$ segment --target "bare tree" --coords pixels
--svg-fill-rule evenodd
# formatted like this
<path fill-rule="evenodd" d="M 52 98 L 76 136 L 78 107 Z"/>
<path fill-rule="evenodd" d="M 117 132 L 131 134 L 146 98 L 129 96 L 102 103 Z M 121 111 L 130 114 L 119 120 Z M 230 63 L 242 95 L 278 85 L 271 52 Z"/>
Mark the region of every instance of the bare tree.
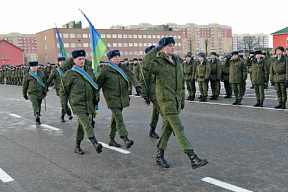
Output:
<path fill-rule="evenodd" d="M 244 36 L 243 43 L 243 49 L 245 52 L 249 52 L 255 50 L 255 48 L 259 47 L 258 46 L 258 44 L 257 37 L 253 35 L 251 36 Z"/>
<path fill-rule="evenodd" d="M 204 40 L 205 44 L 205 53 L 207 57 L 208 54 L 208 39 L 206 39 Z"/>

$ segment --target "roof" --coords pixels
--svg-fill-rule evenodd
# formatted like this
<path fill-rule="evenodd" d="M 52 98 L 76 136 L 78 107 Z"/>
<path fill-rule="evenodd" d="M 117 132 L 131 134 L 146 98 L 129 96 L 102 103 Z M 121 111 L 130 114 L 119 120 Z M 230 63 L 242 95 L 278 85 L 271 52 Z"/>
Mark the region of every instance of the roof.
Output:
<path fill-rule="evenodd" d="M 280 30 L 273 33 L 271 33 L 271 35 L 275 35 L 284 34 L 288 34 L 288 27 L 284 28 Z"/>
<path fill-rule="evenodd" d="M 17 48 L 24 52 L 24 50 L 11 43 L 6 40 L 2 39 L 4 40 L 0 40 L 0 44 L 2 41 L 7 43 L 15 47 L 16 48 Z"/>

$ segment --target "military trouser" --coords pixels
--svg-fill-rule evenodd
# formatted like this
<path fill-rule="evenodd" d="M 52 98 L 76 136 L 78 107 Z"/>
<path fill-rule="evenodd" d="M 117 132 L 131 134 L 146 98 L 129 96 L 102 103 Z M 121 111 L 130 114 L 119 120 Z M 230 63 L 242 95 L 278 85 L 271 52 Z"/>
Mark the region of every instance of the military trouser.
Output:
<path fill-rule="evenodd" d="M 30 102 L 31 101 L 34 114 L 34 116 L 35 116 L 37 112 L 40 116 L 41 114 L 41 108 L 42 98 L 41 100 L 37 99 L 37 96 L 32 94 L 28 94 L 29 98 Z"/>
<path fill-rule="evenodd" d="M 128 93 L 131 94 L 132 94 L 132 85 L 133 84 L 129 83 L 128 88 Z"/>
<path fill-rule="evenodd" d="M 228 82 L 230 81 L 224 81 L 224 85 L 225 89 L 227 95 L 232 95 L 232 88 L 230 83 Z"/>
<path fill-rule="evenodd" d="M 179 144 L 181 148 L 185 153 L 193 149 L 193 147 L 189 140 L 187 138 L 185 134 L 183 125 L 182 124 L 180 119 L 179 114 L 166 114 L 168 115 L 163 115 L 163 123 L 161 131 L 159 140 L 157 146 L 158 149 L 161 150 L 165 150 L 167 146 L 167 144 L 172 133 L 173 131 Z"/>
<path fill-rule="evenodd" d="M 243 83 L 231 83 L 233 91 L 234 91 L 235 99 L 238 100 L 242 100 L 243 96 Z"/>
<path fill-rule="evenodd" d="M 109 137 L 114 137 L 116 136 L 116 132 L 117 130 L 120 137 L 127 136 L 128 134 L 128 133 L 125 126 L 123 119 L 122 111 L 123 109 L 121 108 L 119 109 L 111 109 L 112 115 L 110 124 Z"/>
<path fill-rule="evenodd" d="M 246 89 L 246 81 L 244 81 L 242 85 L 243 89 L 242 87 L 243 94 L 241 95 L 245 95 Z"/>
<path fill-rule="evenodd" d="M 207 82 L 203 81 L 204 82 L 198 82 L 199 86 L 199 90 L 201 94 L 201 96 L 207 96 L 208 95 L 207 91 L 208 93 L 207 89 L 208 85 L 207 87 Z"/>
<path fill-rule="evenodd" d="M 287 97 L 286 84 L 283 82 L 275 82 L 274 85 L 277 93 L 278 101 L 281 102 L 285 102 L 287 101 Z"/>
<path fill-rule="evenodd" d="M 78 119 L 78 123 L 76 133 L 76 140 L 82 141 L 84 138 L 84 131 L 88 139 L 91 138 L 95 137 L 95 136 L 92 125 L 91 124 L 91 115 L 83 113 L 85 114 L 77 114 Z"/>
<path fill-rule="evenodd" d="M 211 85 L 212 93 L 212 95 L 217 96 L 219 96 L 220 92 L 220 80 L 215 80 L 217 81 L 210 81 Z"/>
<path fill-rule="evenodd" d="M 189 94 L 189 96 L 193 96 L 192 87 L 192 81 L 191 80 L 187 80 L 186 83 L 187 90 Z"/>
<path fill-rule="evenodd" d="M 156 101 L 152 101 L 153 105 L 153 109 L 152 114 L 150 126 L 154 128 L 156 128 L 158 121 L 160 112 L 160 108 L 158 104 L 157 99 Z"/>
<path fill-rule="evenodd" d="M 252 72 L 253 71 L 249 72 L 250 80 L 250 81 L 253 86 L 252 81 Z"/>
<path fill-rule="evenodd" d="M 254 87 L 257 101 L 258 100 L 264 100 L 265 98 L 264 90 L 265 84 L 254 84 Z"/>
<path fill-rule="evenodd" d="M 68 99 L 64 93 L 61 89 L 56 89 L 56 93 L 58 97 L 59 95 L 62 110 L 61 111 L 61 115 L 63 116 L 67 113 L 69 113 L 67 112 L 71 113 L 71 110 L 68 106 Z"/>

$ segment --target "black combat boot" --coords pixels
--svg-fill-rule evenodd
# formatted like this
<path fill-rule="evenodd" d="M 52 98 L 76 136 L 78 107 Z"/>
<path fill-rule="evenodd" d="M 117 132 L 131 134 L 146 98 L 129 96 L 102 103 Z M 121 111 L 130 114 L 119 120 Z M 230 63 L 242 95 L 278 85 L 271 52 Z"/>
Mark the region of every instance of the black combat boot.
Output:
<path fill-rule="evenodd" d="M 215 100 L 218 100 L 218 97 L 220 96 L 215 96 Z"/>
<path fill-rule="evenodd" d="M 155 132 L 155 128 L 153 127 L 150 128 L 149 136 L 156 139 L 159 139 L 159 135 Z"/>
<path fill-rule="evenodd" d="M 117 143 L 114 139 L 114 137 L 110 137 L 110 140 L 108 144 L 110 146 L 112 146 L 120 148 L 121 146 L 121 145 Z"/>
<path fill-rule="evenodd" d="M 236 98 L 235 102 L 232 103 L 232 105 L 237 105 L 238 104 L 238 100 Z"/>
<path fill-rule="evenodd" d="M 286 104 L 287 103 L 283 102 L 282 103 L 281 109 L 286 109 Z"/>
<path fill-rule="evenodd" d="M 36 122 L 37 124 L 41 124 L 40 119 L 39 113 L 36 113 Z"/>
<path fill-rule="evenodd" d="M 250 88 L 250 89 L 254 89 L 254 85 L 253 84 Z"/>
<path fill-rule="evenodd" d="M 165 168 L 169 168 L 170 167 L 168 163 L 164 158 L 164 150 L 158 150 L 157 153 L 156 158 L 156 162 L 159 166 L 160 165 Z"/>
<path fill-rule="evenodd" d="M 202 95 L 201 94 L 198 98 L 198 99 L 202 99 Z"/>
<path fill-rule="evenodd" d="M 65 122 L 64 115 L 60 115 L 62 116 L 60 117 L 62 122 Z"/>
<path fill-rule="evenodd" d="M 257 99 L 257 103 L 253 106 L 255 107 L 259 107 L 260 105 L 260 101 L 261 100 Z"/>
<path fill-rule="evenodd" d="M 206 159 L 202 160 L 199 158 L 198 158 L 196 154 L 194 154 L 193 150 L 191 150 L 186 153 L 191 161 L 192 170 L 193 169 L 195 169 L 206 165 L 208 162 Z"/>
<path fill-rule="evenodd" d="M 215 96 L 213 95 L 208 99 L 211 100 L 215 100 Z"/>
<path fill-rule="evenodd" d="M 127 136 L 122 136 L 124 137 L 120 137 L 123 139 L 126 146 L 126 148 L 130 148 L 134 143 L 134 141 L 133 140 L 129 140 Z"/>
<path fill-rule="evenodd" d="M 200 98 L 201 96 L 200 102 L 203 102 L 204 100 L 204 96 L 201 95 Z"/>
<path fill-rule="evenodd" d="M 238 105 L 242 105 L 241 100 L 238 100 L 237 106 Z"/>
<path fill-rule="evenodd" d="M 72 114 L 70 109 L 68 107 L 67 115 L 69 116 L 69 120 L 72 120 L 73 118 Z"/>
<path fill-rule="evenodd" d="M 101 153 L 102 152 L 102 148 L 103 148 L 102 144 L 98 143 L 98 142 L 94 136 L 93 138 L 89 138 L 89 139 L 93 145 L 97 152 L 97 153 Z"/>
<path fill-rule="evenodd" d="M 227 94 L 224 98 L 232 98 L 232 95 L 231 94 Z"/>
<path fill-rule="evenodd" d="M 84 152 L 80 147 L 81 140 L 76 140 L 75 142 L 75 146 L 74 153 L 78 153 L 79 155 L 83 155 L 84 153 Z"/>
<path fill-rule="evenodd" d="M 260 100 L 260 107 L 263 107 L 263 104 L 264 100 Z"/>
<path fill-rule="evenodd" d="M 190 101 L 194 101 L 195 95 L 194 95 L 190 97 Z"/>
<path fill-rule="evenodd" d="M 207 96 L 202 97 L 204 98 L 203 101 L 203 102 L 207 102 Z"/>
<path fill-rule="evenodd" d="M 277 109 L 280 109 L 282 106 L 282 102 L 278 102 L 280 103 L 278 105 L 273 108 Z"/>
<path fill-rule="evenodd" d="M 190 100 L 191 98 L 191 96 L 187 96 L 189 97 L 185 100 Z"/>

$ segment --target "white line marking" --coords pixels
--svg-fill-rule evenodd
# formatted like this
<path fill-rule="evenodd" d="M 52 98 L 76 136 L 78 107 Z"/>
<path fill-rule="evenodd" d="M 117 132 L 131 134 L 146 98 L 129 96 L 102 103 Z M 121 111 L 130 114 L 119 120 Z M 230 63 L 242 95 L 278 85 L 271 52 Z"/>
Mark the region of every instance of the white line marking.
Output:
<path fill-rule="evenodd" d="M 232 185 L 228 183 L 223 182 L 219 180 L 214 179 L 210 177 L 204 177 L 206 178 L 202 178 L 201 180 L 208 183 L 224 188 L 235 192 L 252 192 L 252 191 L 241 188 L 234 185 Z"/>
<path fill-rule="evenodd" d="M 21 116 L 14 114 L 10 113 L 9 115 L 14 117 L 21 118 Z"/>
<path fill-rule="evenodd" d="M 116 147 L 110 146 L 104 143 L 100 142 L 98 143 L 100 143 L 104 146 L 103 147 L 113 150 L 114 150 L 121 153 L 126 154 L 132 153 L 130 151 L 124 150 Z"/>
<path fill-rule="evenodd" d="M 55 131 L 60 131 L 61 129 L 53 127 L 54 126 L 50 126 L 45 124 L 41 124 L 41 126 L 42 126 Z"/>
<path fill-rule="evenodd" d="M 11 177 L 5 172 L 0 168 L 0 179 L 3 180 L 1 181 L 5 183 L 8 182 L 15 180 Z"/>

